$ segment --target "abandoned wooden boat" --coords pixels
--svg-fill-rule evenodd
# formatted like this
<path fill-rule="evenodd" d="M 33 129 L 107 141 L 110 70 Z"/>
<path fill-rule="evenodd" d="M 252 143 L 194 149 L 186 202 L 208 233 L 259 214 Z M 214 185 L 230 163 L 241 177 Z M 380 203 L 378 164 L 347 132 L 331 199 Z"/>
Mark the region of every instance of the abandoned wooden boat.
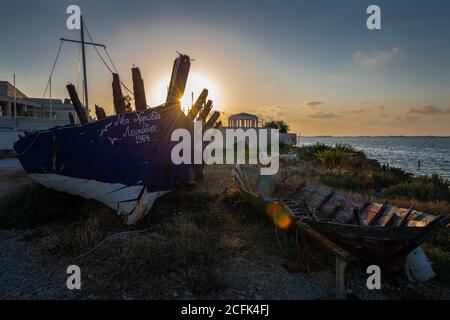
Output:
<path fill-rule="evenodd" d="M 74 124 L 31 133 L 19 139 L 13 147 L 21 164 L 34 181 L 49 188 L 101 202 L 117 211 L 128 224 L 133 223 L 148 212 L 157 198 L 173 189 L 201 178 L 202 166 L 185 164 L 175 165 L 171 160 L 171 151 L 176 142 L 171 142 L 171 133 L 179 127 L 193 132 L 193 120 L 204 104 L 207 95 L 202 96 L 195 114 L 184 115 L 179 102 L 184 92 L 190 66 L 190 57 L 181 54 L 175 61 L 167 100 L 164 105 L 153 108 L 142 106 L 134 112 L 120 113 L 116 104 L 123 104 L 123 96 L 115 94 L 115 109 L 117 114 L 89 123 L 74 88 L 68 88 L 75 108 L 82 124 Z M 114 83 L 119 81 L 117 76 Z"/>
<path fill-rule="evenodd" d="M 271 215 L 272 218 L 282 215 L 288 215 L 292 221 L 292 225 L 300 226 L 304 225 L 308 226 L 358 259 L 366 262 L 398 269 L 402 268 L 406 256 L 425 241 L 447 226 L 450 221 L 450 217 L 446 215 L 437 216 L 417 211 L 413 207 L 406 209 L 387 204 L 368 202 L 361 198 L 347 196 L 323 187 L 307 183 L 302 183 L 288 197 L 280 198 L 275 196 L 274 192 L 277 187 L 277 183 L 274 177 L 259 175 L 259 169 L 236 166 L 233 171 L 235 182 L 243 197 L 267 213 L 274 209 L 278 211 Z"/>

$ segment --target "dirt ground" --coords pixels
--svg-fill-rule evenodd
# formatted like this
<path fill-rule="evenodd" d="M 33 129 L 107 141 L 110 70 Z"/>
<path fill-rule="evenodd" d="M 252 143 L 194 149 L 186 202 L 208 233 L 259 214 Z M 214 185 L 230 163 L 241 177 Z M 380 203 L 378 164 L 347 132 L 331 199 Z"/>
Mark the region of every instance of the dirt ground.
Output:
<path fill-rule="evenodd" d="M 139 232 L 140 226 L 130 229 L 120 229 L 121 232 L 130 232 L 125 236 L 103 242 L 98 246 L 93 242 L 94 250 L 67 254 L 55 254 L 55 244 L 60 243 L 66 228 L 71 228 L 79 222 L 52 223 L 30 230 L 0 230 L 0 299 L 150 299 L 155 297 L 155 292 L 164 290 L 156 297 L 166 299 L 332 299 L 335 293 L 334 260 L 315 249 L 310 250 L 311 265 L 318 264 L 308 272 L 290 274 L 283 265 L 296 259 L 296 243 L 283 238 L 269 221 L 251 210 L 238 209 L 226 202 L 224 196 L 233 186 L 230 166 L 213 166 L 206 169 L 204 181 L 196 187 L 195 192 L 210 195 L 213 200 L 207 202 L 205 211 L 207 223 L 203 225 L 199 222 L 202 231 L 211 235 L 206 241 L 213 241 L 216 274 L 210 276 L 207 269 L 195 277 L 191 276 L 192 271 L 176 259 L 194 259 L 190 257 L 174 255 L 162 265 L 153 266 L 153 261 L 136 259 L 136 254 L 152 255 L 148 250 L 135 251 L 136 245 L 153 244 L 166 236 L 163 231 Z M 450 289 L 433 281 L 426 284 L 414 285 L 399 277 L 382 277 L 383 289 L 371 291 L 367 289 L 365 271 L 360 268 L 351 268 L 349 273 L 348 288 L 357 299 L 450 299 Z M 13 162 L 0 164 L 0 198 L 32 182 Z M 158 222 L 168 207 L 176 217 L 191 210 L 189 202 L 174 203 L 173 197 L 165 201 L 163 197 L 151 212 L 149 220 Z M 80 266 L 82 274 L 82 290 L 68 290 L 66 284 L 66 267 L 73 264 Z M 208 287 L 208 280 L 215 288 L 197 292 L 196 287 Z M 117 218 L 109 210 L 105 216 L 112 221 Z M 155 279 L 157 273 L 163 281 L 159 286 Z M 184 281 L 182 277 L 195 280 L 190 284 Z M 201 261 L 191 260 L 201 265 L 202 257 L 197 258 Z M 124 272 L 116 273 L 119 268 L 124 268 Z"/>

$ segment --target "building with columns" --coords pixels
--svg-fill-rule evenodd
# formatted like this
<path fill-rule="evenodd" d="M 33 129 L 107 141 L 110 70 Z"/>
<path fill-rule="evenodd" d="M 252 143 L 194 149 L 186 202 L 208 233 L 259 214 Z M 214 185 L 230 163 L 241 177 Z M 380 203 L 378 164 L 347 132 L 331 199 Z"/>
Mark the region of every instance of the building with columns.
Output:
<path fill-rule="evenodd" d="M 247 113 L 240 113 L 230 116 L 228 119 L 228 126 L 224 127 L 220 127 L 220 129 L 225 138 L 225 133 L 227 129 L 234 129 L 239 128 L 244 130 L 244 132 L 248 130 L 255 129 L 258 131 L 264 129 L 259 127 L 258 117 L 255 115 Z M 292 133 L 279 133 L 280 143 L 286 145 L 297 145 L 297 135 Z"/>
<path fill-rule="evenodd" d="M 253 128 L 258 128 L 259 125 L 257 116 L 247 113 L 238 113 L 240 114 L 233 115 L 228 118 L 228 127 Z"/>

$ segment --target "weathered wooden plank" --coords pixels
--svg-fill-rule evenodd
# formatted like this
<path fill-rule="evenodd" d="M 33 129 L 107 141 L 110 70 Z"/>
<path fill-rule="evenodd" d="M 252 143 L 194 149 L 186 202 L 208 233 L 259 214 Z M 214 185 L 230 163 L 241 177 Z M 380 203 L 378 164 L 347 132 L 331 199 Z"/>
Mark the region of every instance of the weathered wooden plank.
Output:
<path fill-rule="evenodd" d="M 384 226 L 388 225 L 392 218 L 395 214 L 396 210 L 396 207 L 391 205 L 385 205 L 384 209 L 382 214 L 374 224 L 374 225 L 379 226 Z"/>
<path fill-rule="evenodd" d="M 168 94 L 166 100 L 166 106 L 178 105 L 180 104 L 180 100 L 184 94 L 191 63 L 190 62 L 190 57 L 186 55 L 180 54 L 178 58 L 175 59 L 172 72 L 171 79 L 169 86 Z"/>
<path fill-rule="evenodd" d="M 208 121 L 206 123 L 205 127 L 208 128 L 212 128 L 216 122 L 219 118 L 220 117 L 220 113 L 217 111 L 215 111 L 210 117 Z"/>
<path fill-rule="evenodd" d="M 192 121 L 195 119 L 205 103 L 206 99 L 208 95 L 208 91 L 207 89 L 203 89 L 200 95 L 193 106 L 192 107 L 188 114 L 188 118 Z"/>
<path fill-rule="evenodd" d="M 202 122 L 204 125 L 206 122 L 207 116 L 208 116 L 213 107 L 213 102 L 210 100 L 208 100 L 203 108 L 200 113 L 197 119 L 197 120 Z"/>
<path fill-rule="evenodd" d="M 379 219 L 384 213 L 386 208 L 386 204 L 382 204 L 382 205 L 376 213 L 371 219 L 367 221 L 367 225 L 370 226 L 376 225 Z"/>
<path fill-rule="evenodd" d="M 383 204 L 375 203 L 371 203 L 364 207 L 361 212 L 361 220 L 367 225 L 371 224 L 370 223 L 380 210 L 383 206 Z"/>
<path fill-rule="evenodd" d="M 305 232 L 307 236 L 314 240 L 329 252 L 338 256 L 347 262 L 351 262 L 356 260 L 356 258 L 346 250 L 341 247 L 332 241 L 325 237 L 315 230 L 308 225 L 301 223 L 301 231 Z"/>
<path fill-rule="evenodd" d="M 98 120 L 99 120 L 103 119 L 107 117 L 105 110 L 101 107 L 97 105 L 95 105 L 95 112 Z"/>

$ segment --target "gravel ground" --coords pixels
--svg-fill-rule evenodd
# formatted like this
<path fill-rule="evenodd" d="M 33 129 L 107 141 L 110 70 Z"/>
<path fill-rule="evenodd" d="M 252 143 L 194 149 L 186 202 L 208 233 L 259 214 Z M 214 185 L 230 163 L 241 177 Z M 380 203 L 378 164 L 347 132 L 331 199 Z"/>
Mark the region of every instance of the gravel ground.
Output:
<path fill-rule="evenodd" d="M 223 263 L 225 281 L 228 285 L 224 291 L 212 294 L 205 298 L 212 299 L 275 299 L 286 300 L 309 299 L 333 299 L 335 292 L 334 263 L 324 263 L 318 270 L 302 273 L 290 273 L 283 267 L 284 263 L 295 260 L 295 256 L 286 257 L 278 246 L 273 229 L 253 221 L 246 221 L 226 206 L 220 205 L 213 210 L 222 223 L 221 242 L 226 251 Z M 90 279 L 89 273 L 95 270 L 84 269 L 83 262 L 68 258 L 57 258 L 50 252 L 55 240 L 56 227 L 52 225 L 25 231 L 10 231 L 0 230 L 0 299 L 97 299 L 96 295 L 86 289 L 69 291 L 66 286 L 66 267 L 72 264 L 80 265 L 82 269 L 82 279 L 95 283 L 95 279 Z M 376 291 L 371 291 L 366 288 L 366 276 L 363 270 L 351 268 L 348 280 L 348 289 L 361 299 L 450 299 L 450 292 L 449 288 L 433 281 L 427 284 L 412 285 L 402 279 L 383 279 L 383 289 Z M 13 166 L 7 166 L 8 162 L 0 161 L 0 166 L 4 166 L 0 171 L 0 197 L 32 181 Z M 199 298 L 181 287 L 170 295 L 175 299 L 194 299 Z M 134 299 L 133 288 L 124 288 L 122 299 Z M 213 190 L 211 186 L 205 185 L 211 192 L 223 190 L 223 183 L 220 190 Z M 320 252 L 311 250 L 312 256 L 321 256 Z M 90 263 L 91 267 L 95 269 L 95 264 Z"/>

